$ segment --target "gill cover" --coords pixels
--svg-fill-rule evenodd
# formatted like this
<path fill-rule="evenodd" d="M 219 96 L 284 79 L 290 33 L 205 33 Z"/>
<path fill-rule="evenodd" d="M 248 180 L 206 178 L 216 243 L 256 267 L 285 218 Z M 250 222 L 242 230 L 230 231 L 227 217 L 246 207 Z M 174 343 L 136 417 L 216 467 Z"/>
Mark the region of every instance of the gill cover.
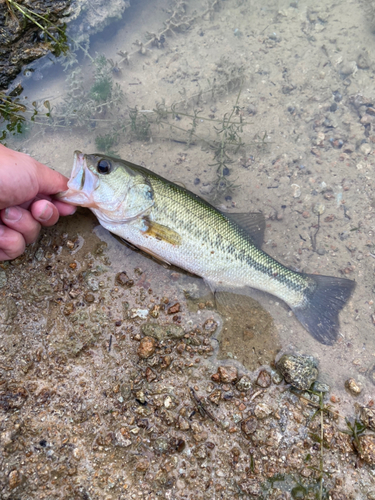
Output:
<path fill-rule="evenodd" d="M 86 155 L 76 150 L 74 154 L 74 162 L 71 177 L 68 183 L 68 190 L 57 195 L 58 199 L 65 202 L 90 208 L 98 218 L 106 222 L 121 223 L 135 218 L 145 213 L 154 203 L 152 189 L 143 176 L 132 170 L 121 160 L 102 155 Z"/>

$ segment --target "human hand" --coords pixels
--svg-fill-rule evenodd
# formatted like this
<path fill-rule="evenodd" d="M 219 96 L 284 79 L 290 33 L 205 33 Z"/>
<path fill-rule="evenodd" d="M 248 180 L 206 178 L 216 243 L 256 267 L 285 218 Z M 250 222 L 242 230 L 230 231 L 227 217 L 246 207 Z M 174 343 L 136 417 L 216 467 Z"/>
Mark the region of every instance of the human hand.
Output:
<path fill-rule="evenodd" d="M 9 149 L 0 144 L 0 261 L 14 259 L 23 253 L 27 244 L 34 242 L 37 238 L 42 226 L 53 226 L 58 220 L 60 215 L 72 215 L 77 207 L 52 199 L 51 195 L 67 189 L 67 178 L 61 174 L 40 163 L 29 156 Z"/>

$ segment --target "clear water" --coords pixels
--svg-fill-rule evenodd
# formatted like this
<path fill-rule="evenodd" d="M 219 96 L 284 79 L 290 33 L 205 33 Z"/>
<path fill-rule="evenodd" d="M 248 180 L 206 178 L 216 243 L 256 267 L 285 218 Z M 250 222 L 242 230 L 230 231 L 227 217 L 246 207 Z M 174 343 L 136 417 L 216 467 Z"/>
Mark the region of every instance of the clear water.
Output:
<path fill-rule="evenodd" d="M 341 314 L 341 336 L 335 347 L 326 347 L 315 342 L 279 301 L 257 294 L 257 299 L 273 318 L 275 331 L 260 326 L 252 337 L 244 333 L 255 316 L 229 327 L 221 344 L 221 357 L 233 356 L 250 368 L 271 362 L 280 350 L 312 354 L 320 361 L 320 380 L 329 384 L 339 402 L 337 409 L 352 413 L 354 400 L 344 389 L 345 380 L 352 377 L 364 388 L 357 400 L 367 405 L 375 390 L 371 376 L 375 360 L 374 293 L 375 247 L 373 149 L 375 138 L 371 103 L 375 103 L 373 79 L 375 34 L 374 8 L 373 2 L 253 1 L 227 0 L 208 10 L 200 2 L 188 1 L 183 3 L 159 0 L 152 2 L 134 2 L 122 19 L 92 38 L 88 52 L 92 58 L 102 55 L 113 63 L 102 64 L 101 80 L 112 81 L 112 93 L 105 96 L 106 106 L 94 98 L 95 66 L 79 51 L 77 64 L 64 72 L 59 63 L 47 63 L 48 59 L 29 65 L 35 70 L 30 78 L 18 77 L 24 88 L 22 98 L 29 104 L 36 101 L 39 112 L 23 136 L 9 139 L 8 146 L 26 152 L 69 177 L 74 149 L 89 153 L 98 151 L 98 137 L 106 136 L 106 149 L 123 158 L 144 166 L 211 200 L 216 192 L 215 204 L 230 211 L 263 211 L 268 221 L 264 250 L 286 265 L 305 272 L 347 277 L 357 280 L 356 292 Z M 226 144 L 227 162 L 218 166 L 211 144 L 220 145 L 223 127 L 236 143 L 243 143 L 239 149 Z M 171 284 L 169 270 L 156 265 L 153 288 L 166 281 Z M 147 33 L 163 34 L 168 19 L 184 5 L 186 10 L 173 18 L 170 30 L 147 45 Z M 126 257 L 128 266 L 138 266 L 143 257 L 128 251 Z M 106 238 L 110 249 L 119 243 L 99 231 L 99 238 Z M 45 116 L 47 99 L 52 110 L 52 127 Z M 89 108 L 79 113 L 78 121 L 76 107 L 86 103 Z M 119 51 L 130 53 L 128 65 Z M 162 105 L 166 113 L 156 113 L 157 105 Z M 120 89 L 123 96 L 122 102 L 115 101 Z M 318 213 L 323 211 L 317 236 Z M 225 121 L 232 114 L 233 128 Z M 72 95 L 70 88 L 74 79 L 76 87 Z M 78 90 L 81 77 L 84 91 Z"/>

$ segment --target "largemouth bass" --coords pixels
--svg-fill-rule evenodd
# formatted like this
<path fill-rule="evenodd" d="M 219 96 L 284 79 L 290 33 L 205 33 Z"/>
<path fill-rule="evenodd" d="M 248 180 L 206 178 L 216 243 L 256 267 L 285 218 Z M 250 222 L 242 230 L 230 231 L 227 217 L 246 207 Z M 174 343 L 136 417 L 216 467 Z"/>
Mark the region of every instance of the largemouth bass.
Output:
<path fill-rule="evenodd" d="M 339 329 L 338 314 L 349 298 L 355 286 L 355 282 L 347 279 L 317 275 L 302 274 L 289 269 L 261 250 L 260 246 L 265 225 L 263 214 L 227 214 L 221 212 L 197 195 L 167 180 L 145 168 L 123 160 L 98 154 L 83 154 L 77 151 L 74 156 L 74 164 L 67 191 L 56 196 L 65 202 L 90 208 L 106 229 L 160 260 L 177 266 L 201 277 L 208 283 L 213 291 L 228 290 L 243 293 L 250 287 L 267 292 L 284 301 L 292 310 L 299 321 L 315 339 L 324 344 L 332 345 L 337 337 Z"/>

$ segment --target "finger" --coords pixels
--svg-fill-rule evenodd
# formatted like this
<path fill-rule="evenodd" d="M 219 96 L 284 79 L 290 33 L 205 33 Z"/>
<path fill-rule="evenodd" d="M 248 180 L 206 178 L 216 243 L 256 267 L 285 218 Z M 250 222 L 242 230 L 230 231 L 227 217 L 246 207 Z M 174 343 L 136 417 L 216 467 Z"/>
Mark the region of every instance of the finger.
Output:
<path fill-rule="evenodd" d="M 34 242 L 37 238 L 41 228 L 41 225 L 33 217 L 30 212 L 20 207 L 9 207 L 9 208 L 2 210 L 0 214 L 1 219 L 6 226 L 11 229 L 21 234 L 24 240 L 27 244 Z"/>
<path fill-rule="evenodd" d="M 67 190 L 67 183 L 69 179 L 62 174 L 54 170 L 39 162 L 35 161 L 36 167 L 36 171 L 39 188 L 38 192 L 43 193 L 49 195 L 55 194 L 59 192 Z"/>
<path fill-rule="evenodd" d="M 60 215 L 63 216 L 71 215 L 75 213 L 77 208 L 78 207 L 59 201 L 52 200 L 53 204 L 55 205 L 58 210 Z"/>
<path fill-rule="evenodd" d="M 34 219 L 40 222 L 40 224 L 47 227 L 56 224 L 59 218 L 59 212 L 56 206 L 52 202 L 45 200 L 38 200 L 33 203 L 30 208 L 32 216 L 34 217 Z"/>
<path fill-rule="evenodd" d="M 0 225 L 0 260 L 10 260 L 14 259 L 19 256 L 25 251 L 26 243 L 22 235 L 16 231 L 4 225 Z"/>

